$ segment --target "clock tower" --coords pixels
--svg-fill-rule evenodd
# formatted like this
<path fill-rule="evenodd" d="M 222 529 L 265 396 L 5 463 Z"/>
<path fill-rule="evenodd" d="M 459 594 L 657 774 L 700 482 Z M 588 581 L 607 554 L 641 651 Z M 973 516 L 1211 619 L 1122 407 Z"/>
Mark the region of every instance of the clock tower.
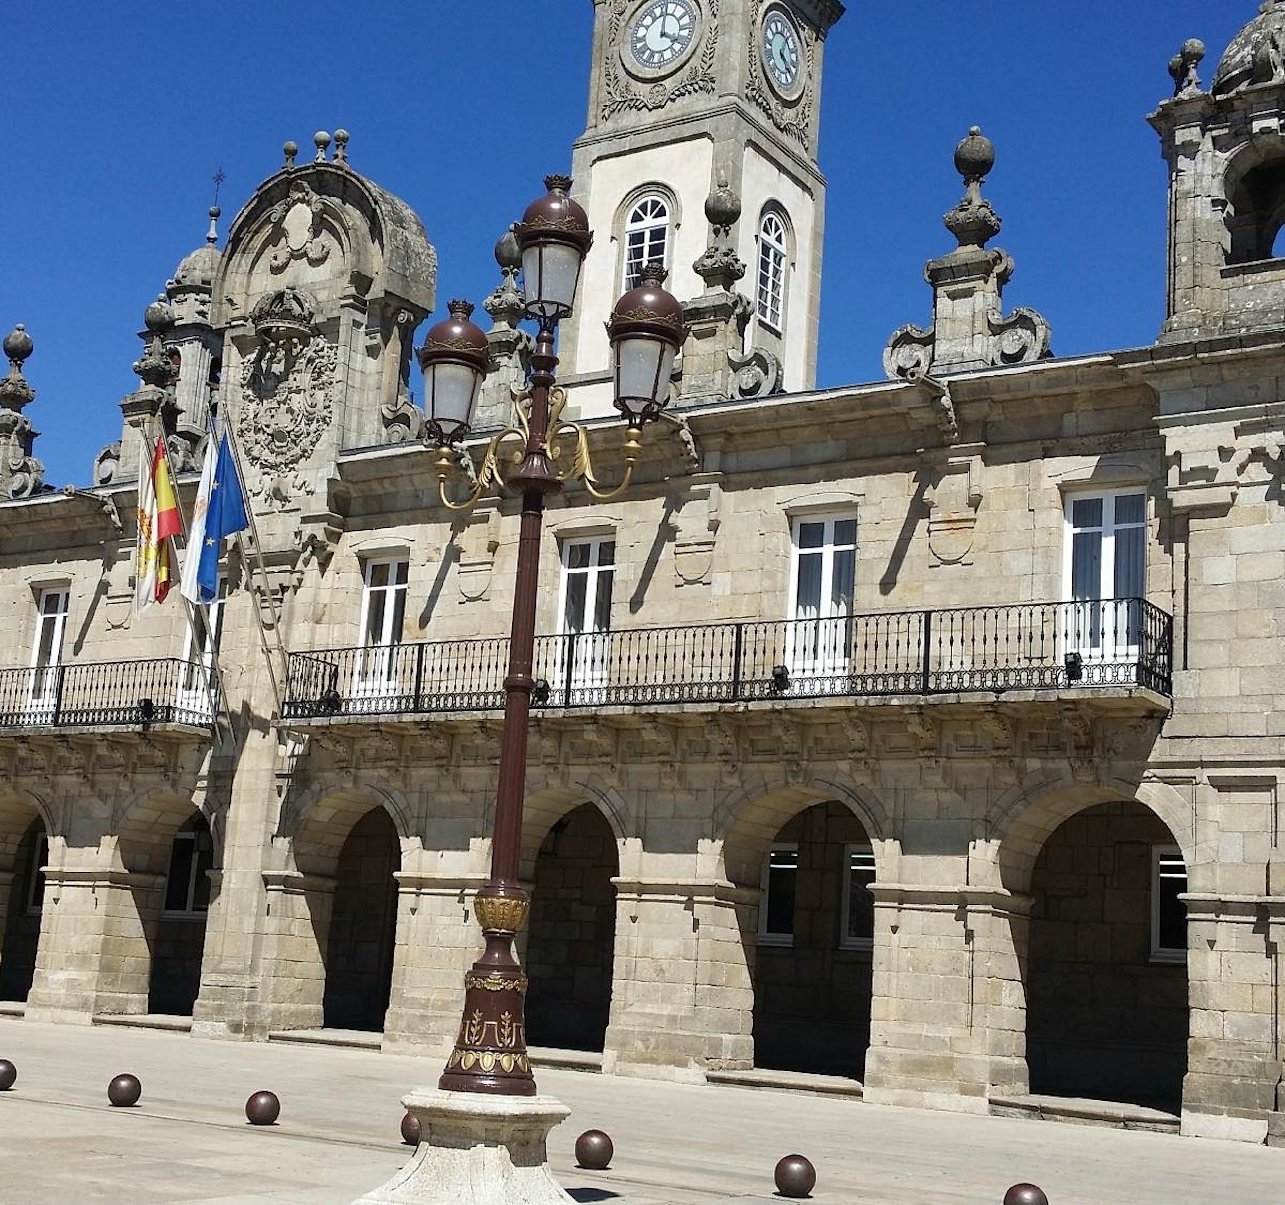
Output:
<path fill-rule="evenodd" d="M 572 157 L 576 196 L 585 207 L 596 236 L 582 279 L 583 297 L 613 299 L 633 284 L 644 263 L 662 258 L 670 273 L 667 287 L 682 301 L 696 299 L 711 287 L 693 266 L 712 245 L 706 198 L 724 225 L 739 200 L 739 217 L 721 237 L 747 270 L 740 282 L 744 348 L 775 365 L 775 388 L 796 392 L 814 386 L 825 189 L 817 158 L 820 92 L 825 38 L 845 9 L 837 0 L 594 0 L 595 20 L 588 121 Z M 601 320 L 602 303 L 582 304 L 564 330 L 563 363 L 578 383 L 576 399 L 583 413 L 609 407 L 609 348 Z"/>

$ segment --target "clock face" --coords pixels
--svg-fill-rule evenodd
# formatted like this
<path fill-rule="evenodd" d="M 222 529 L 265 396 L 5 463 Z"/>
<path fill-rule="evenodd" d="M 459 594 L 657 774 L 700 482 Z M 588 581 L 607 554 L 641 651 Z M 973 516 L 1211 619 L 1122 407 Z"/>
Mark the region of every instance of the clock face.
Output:
<path fill-rule="evenodd" d="M 787 94 L 795 90 L 800 80 L 802 61 L 801 39 L 797 28 L 789 16 L 782 10 L 774 8 L 770 10 L 763 24 L 762 37 L 763 62 L 769 78 L 778 90 Z"/>
<path fill-rule="evenodd" d="M 632 56 L 638 65 L 648 70 L 663 71 L 679 61 L 692 44 L 696 32 L 697 16 L 690 0 L 654 0 L 642 8 L 635 18 L 629 36 L 629 45 Z"/>

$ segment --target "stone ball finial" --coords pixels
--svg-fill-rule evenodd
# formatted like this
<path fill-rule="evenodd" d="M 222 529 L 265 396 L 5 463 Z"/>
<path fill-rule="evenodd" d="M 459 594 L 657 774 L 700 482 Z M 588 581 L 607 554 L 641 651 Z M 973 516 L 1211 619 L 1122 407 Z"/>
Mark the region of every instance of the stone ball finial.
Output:
<path fill-rule="evenodd" d="M 3 339 L 3 350 L 6 356 L 13 365 L 20 367 L 30 356 L 34 349 L 34 344 L 26 329 L 25 324 L 19 323 Z"/>
<path fill-rule="evenodd" d="M 144 320 L 147 330 L 154 335 L 165 335 L 174 325 L 175 321 L 173 311 L 165 294 L 161 293 L 144 311 Z"/>
<path fill-rule="evenodd" d="M 1182 56 L 1194 64 L 1198 64 L 1203 61 L 1207 53 L 1206 43 L 1197 38 L 1190 38 L 1184 42 L 1180 52 Z"/>
<path fill-rule="evenodd" d="M 720 177 L 716 188 L 710 193 L 705 202 L 705 214 L 712 227 L 728 229 L 738 221 L 742 211 L 742 203 L 740 197 L 730 186 L 726 178 Z"/>
<path fill-rule="evenodd" d="M 326 153 L 331 143 L 331 135 L 326 130 L 318 130 L 313 137 L 313 141 L 316 148 L 315 162 L 326 162 Z"/>
<path fill-rule="evenodd" d="M 334 134 L 335 152 L 335 162 L 347 163 L 347 147 L 350 137 L 349 132 L 345 129 L 340 128 L 336 130 Z"/>
<path fill-rule="evenodd" d="M 995 148 L 993 143 L 983 135 L 980 126 L 972 126 L 967 137 L 959 143 L 955 151 L 954 159 L 955 167 L 966 183 L 979 182 L 985 178 L 995 166 Z"/>
<path fill-rule="evenodd" d="M 501 270 L 518 271 L 522 266 L 522 254 L 512 224 L 496 243 L 494 250 L 495 259 Z"/>
<path fill-rule="evenodd" d="M 285 157 L 285 167 L 290 168 L 294 166 L 296 158 L 299 152 L 299 146 L 294 140 L 287 140 L 283 145 L 283 153 Z"/>

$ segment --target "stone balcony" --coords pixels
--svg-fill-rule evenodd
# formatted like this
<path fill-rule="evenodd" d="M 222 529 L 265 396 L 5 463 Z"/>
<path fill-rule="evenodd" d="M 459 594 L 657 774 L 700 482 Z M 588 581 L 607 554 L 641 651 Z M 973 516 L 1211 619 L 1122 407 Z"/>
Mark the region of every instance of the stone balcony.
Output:
<path fill-rule="evenodd" d="M 720 709 L 763 706 L 795 708 L 847 702 L 916 705 L 931 702 L 1085 698 L 1138 700 L 1143 711 L 1166 711 L 1172 690 L 1172 618 L 1147 600 L 1134 598 L 863 614 L 788 621 L 752 621 L 541 636 L 535 645 L 536 713 Z M 289 661 L 283 719 L 295 727 L 363 724 L 385 718 L 503 711 L 507 637 L 292 652 Z"/>

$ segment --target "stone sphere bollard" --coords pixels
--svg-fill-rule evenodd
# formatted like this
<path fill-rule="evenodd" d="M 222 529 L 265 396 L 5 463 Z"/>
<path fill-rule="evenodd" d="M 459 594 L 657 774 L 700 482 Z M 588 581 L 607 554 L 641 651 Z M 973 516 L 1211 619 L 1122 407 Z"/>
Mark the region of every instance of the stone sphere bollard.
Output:
<path fill-rule="evenodd" d="M 137 1104 L 141 1096 L 142 1089 L 141 1083 L 137 1077 L 131 1074 L 122 1074 L 113 1078 L 108 1085 L 107 1093 L 110 1104 L 115 1107 L 131 1107 Z"/>
<path fill-rule="evenodd" d="M 578 1165 L 586 1170 L 604 1170 L 608 1168 L 614 1154 L 614 1146 L 610 1136 L 601 1130 L 591 1129 L 581 1134 L 575 1143 L 575 1153 Z"/>
<path fill-rule="evenodd" d="M 1049 1205 L 1049 1199 L 1042 1189 L 1033 1184 L 1024 1182 L 1013 1185 L 1006 1193 L 1003 1200 L 1003 1205 Z"/>
<path fill-rule="evenodd" d="M 281 1108 L 279 1098 L 271 1091 L 262 1090 L 254 1093 L 247 1100 L 245 1107 L 246 1118 L 251 1125 L 266 1126 L 275 1124 L 280 1115 Z"/>
<path fill-rule="evenodd" d="M 0 1091 L 7 1091 L 12 1088 L 17 1078 L 17 1070 L 15 1065 L 10 1061 L 6 1059 L 0 1059 Z"/>
<path fill-rule="evenodd" d="M 404 1114 L 401 1124 L 400 1130 L 403 1143 L 415 1147 L 419 1145 L 421 1137 L 421 1122 L 412 1112 L 408 1111 Z"/>
<path fill-rule="evenodd" d="M 781 1159 L 776 1166 L 774 1174 L 775 1185 L 779 1194 L 789 1198 L 807 1198 L 815 1186 L 817 1178 L 815 1168 L 807 1158 L 797 1154 L 792 1154 Z"/>

